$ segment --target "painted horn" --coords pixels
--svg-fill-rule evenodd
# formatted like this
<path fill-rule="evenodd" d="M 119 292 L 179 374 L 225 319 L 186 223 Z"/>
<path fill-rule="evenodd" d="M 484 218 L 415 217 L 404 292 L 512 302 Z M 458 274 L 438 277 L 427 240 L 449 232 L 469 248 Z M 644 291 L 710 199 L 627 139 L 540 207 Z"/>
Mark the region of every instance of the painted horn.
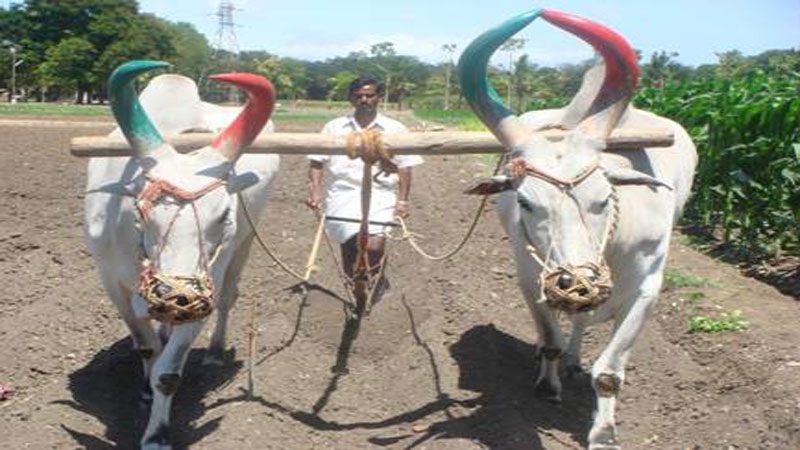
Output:
<path fill-rule="evenodd" d="M 541 10 L 537 10 L 519 15 L 484 33 L 475 39 L 463 52 L 458 62 L 458 73 L 462 92 L 474 112 L 481 120 L 507 148 L 512 149 L 521 143 L 529 132 L 516 116 L 504 106 L 500 97 L 491 85 L 488 78 L 487 69 L 489 60 L 495 51 L 508 39 L 533 21 L 541 14 Z"/>
<path fill-rule="evenodd" d="M 240 155 L 242 149 L 250 144 L 255 139 L 267 122 L 274 109 L 276 96 L 274 86 L 265 77 L 247 73 L 231 73 L 208 76 L 209 79 L 229 83 L 245 90 L 248 95 L 248 100 L 245 106 L 233 122 L 214 139 L 211 145 L 230 161 L 235 161 Z"/>
<path fill-rule="evenodd" d="M 552 24 L 577 36 L 594 47 L 601 55 L 605 62 L 605 77 L 602 85 L 597 95 L 590 106 L 582 125 L 587 126 L 604 137 L 610 134 L 630 101 L 638 82 L 639 72 L 636 53 L 624 38 L 612 30 L 602 25 L 577 16 L 546 9 L 541 11 L 541 17 Z"/>
<path fill-rule="evenodd" d="M 169 66 L 168 63 L 158 61 L 136 60 L 121 65 L 110 75 L 108 83 L 108 91 L 113 114 L 124 135 L 131 146 L 135 155 L 140 158 L 145 157 L 153 150 L 163 144 L 163 139 L 159 132 L 150 120 L 139 102 L 133 83 L 137 76 L 151 70 Z"/>

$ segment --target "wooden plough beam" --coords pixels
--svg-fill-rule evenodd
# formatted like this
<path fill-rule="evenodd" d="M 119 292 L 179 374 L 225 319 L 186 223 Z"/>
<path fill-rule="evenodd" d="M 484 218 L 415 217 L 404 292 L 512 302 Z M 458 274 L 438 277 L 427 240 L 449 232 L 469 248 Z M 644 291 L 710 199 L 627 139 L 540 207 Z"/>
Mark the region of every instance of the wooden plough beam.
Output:
<path fill-rule="evenodd" d="M 384 135 L 383 140 L 384 147 L 394 155 L 420 154 L 424 155 L 504 153 L 506 150 L 491 133 L 465 132 L 412 132 Z M 314 154 L 346 154 L 348 136 L 338 135 L 307 133 L 266 133 L 260 135 L 250 146 L 244 149 L 244 153 L 301 155 Z M 636 149 L 646 147 L 667 147 L 673 145 L 674 137 L 670 130 L 656 129 L 621 129 L 613 131 L 606 141 L 606 150 Z M 79 157 L 115 157 L 132 155 L 127 141 L 120 139 L 112 139 L 105 137 L 81 137 L 72 139 L 70 149 L 71 155 Z M 170 136 L 166 139 L 178 152 L 186 153 L 209 145 L 215 135 L 203 133 Z M 569 132 L 554 129 L 540 132 L 550 141 L 562 141 Z"/>

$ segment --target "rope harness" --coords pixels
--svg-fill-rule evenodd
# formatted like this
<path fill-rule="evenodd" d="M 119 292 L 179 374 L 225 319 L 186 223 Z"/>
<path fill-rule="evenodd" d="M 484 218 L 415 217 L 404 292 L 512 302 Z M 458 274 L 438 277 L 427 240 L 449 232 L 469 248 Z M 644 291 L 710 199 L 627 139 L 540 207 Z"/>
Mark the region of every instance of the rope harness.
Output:
<path fill-rule="evenodd" d="M 169 235 L 183 207 L 179 208 L 171 219 L 165 232 L 160 238 L 158 247 L 153 262 L 146 258 L 142 262 L 143 268 L 139 277 L 139 294 L 147 301 L 150 318 L 170 324 L 178 324 L 196 321 L 206 317 L 213 311 L 214 288 L 210 275 L 210 268 L 220 249 L 218 246 L 210 261 L 206 258 L 203 250 L 205 246 L 203 238 L 199 213 L 195 201 L 204 195 L 226 184 L 225 179 L 218 179 L 196 191 L 187 191 L 163 179 L 148 177 L 146 185 L 137 198 L 136 206 L 144 223 L 150 221 L 153 206 L 160 198 L 168 196 L 191 205 L 197 228 L 198 240 L 200 273 L 192 276 L 174 276 L 163 273 L 159 270 L 160 256 L 165 247 Z"/>
<path fill-rule="evenodd" d="M 615 233 L 619 219 L 619 209 L 618 192 L 612 183 L 610 198 L 612 205 L 612 211 L 607 220 L 602 242 L 594 247 L 598 256 L 595 262 L 590 262 L 576 266 L 568 264 L 553 267 L 551 260 L 553 246 L 552 231 L 550 246 L 543 259 L 525 231 L 523 234 L 529 243 L 527 249 L 532 258 L 541 266 L 540 281 L 544 297 L 541 301 L 546 302 L 553 308 L 571 313 L 588 311 L 596 308 L 609 299 L 613 288 L 611 273 L 605 258 L 605 248 Z M 572 192 L 573 188 L 593 174 L 599 167 L 599 160 L 595 160 L 577 176 L 567 179 L 560 178 L 544 172 L 537 168 L 521 157 L 511 158 L 506 168 L 510 175 L 518 178 L 529 176 L 541 179 L 558 187 L 565 196 L 570 198 L 577 204 L 583 226 L 589 233 L 589 229 L 579 202 Z M 596 244 L 590 232 L 590 239 Z"/>

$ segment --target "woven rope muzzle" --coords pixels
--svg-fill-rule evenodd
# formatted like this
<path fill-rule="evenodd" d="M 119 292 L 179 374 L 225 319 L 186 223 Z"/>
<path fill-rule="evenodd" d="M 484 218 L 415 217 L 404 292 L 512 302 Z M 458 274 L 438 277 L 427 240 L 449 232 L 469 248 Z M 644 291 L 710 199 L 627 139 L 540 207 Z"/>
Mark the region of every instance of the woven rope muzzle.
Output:
<path fill-rule="evenodd" d="M 140 277 L 139 294 L 146 300 L 150 317 L 155 320 L 171 324 L 180 324 L 200 320 L 210 315 L 213 310 L 213 284 L 209 277 L 171 276 L 157 272 L 150 266 L 142 272 Z"/>
<path fill-rule="evenodd" d="M 542 276 L 543 293 L 548 304 L 553 308 L 573 313 L 592 310 L 607 301 L 610 297 L 613 286 L 608 266 L 604 262 L 600 264 L 589 263 L 578 266 L 565 265 L 551 271 L 546 271 Z M 561 286 L 561 281 L 565 274 L 569 276 L 572 282 L 570 286 L 565 288 Z M 583 275 L 587 271 L 591 272 L 593 276 Z"/>

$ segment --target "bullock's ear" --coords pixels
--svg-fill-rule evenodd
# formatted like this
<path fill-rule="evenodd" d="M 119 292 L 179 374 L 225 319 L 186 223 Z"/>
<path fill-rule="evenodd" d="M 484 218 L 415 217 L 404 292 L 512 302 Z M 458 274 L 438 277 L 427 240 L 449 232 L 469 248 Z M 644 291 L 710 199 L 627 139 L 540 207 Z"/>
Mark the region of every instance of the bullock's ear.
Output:
<path fill-rule="evenodd" d="M 490 178 L 483 178 L 474 180 L 469 188 L 464 191 L 465 194 L 472 195 L 486 195 L 495 194 L 507 190 L 511 190 L 515 189 L 513 178 L 505 176 L 498 176 Z"/>
<path fill-rule="evenodd" d="M 613 169 L 606 169 L 605 174 L 608 180 L 615 185 L 646 185 L 654 187 L 663 187 L 669 190 L 674 190 L 670 184 L 661 181 L 648 175 L 638 171 L 630 169 L 615 168 Z"/>
<path fill-rule="evenodd" d="M 258 176 L 250 171 L 245 173 L 236 175 L 229 177 L 228 182 L 228 192 L 233 193 L 240 192 L 256 184 L 259 180 Z"/>

